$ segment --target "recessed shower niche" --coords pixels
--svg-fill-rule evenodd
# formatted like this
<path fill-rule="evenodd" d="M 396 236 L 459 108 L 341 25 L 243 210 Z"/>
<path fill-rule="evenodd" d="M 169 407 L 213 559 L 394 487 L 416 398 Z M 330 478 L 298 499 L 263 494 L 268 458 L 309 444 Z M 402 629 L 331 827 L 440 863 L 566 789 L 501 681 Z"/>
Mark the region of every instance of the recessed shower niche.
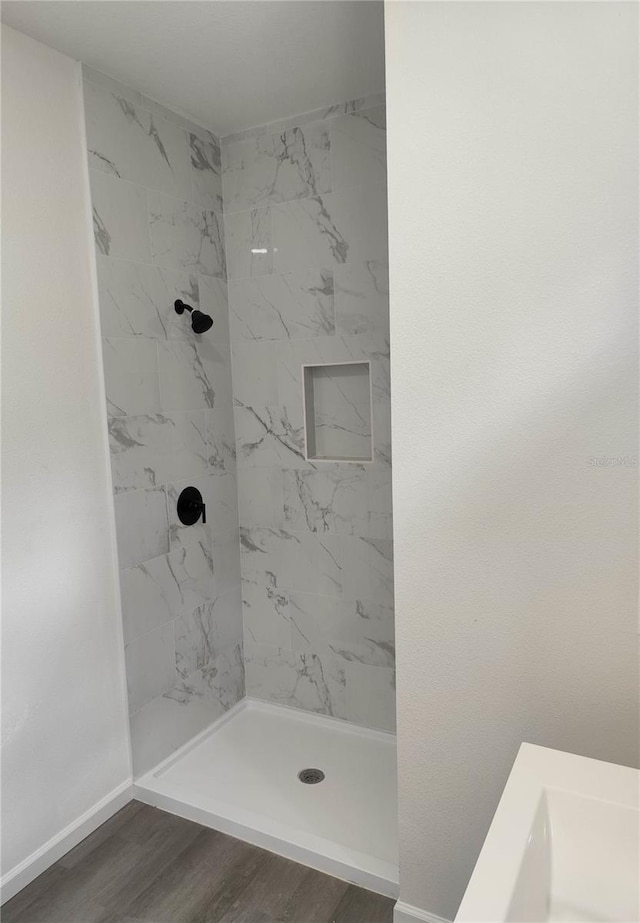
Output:
<path fill-rule="evenodd" d="M 373 460 L 371 410 L 370 362 L 365 361 L 323 365 L 303 366 L 306 454 L 307 459 L 314 460 L 366 462 Z"/>

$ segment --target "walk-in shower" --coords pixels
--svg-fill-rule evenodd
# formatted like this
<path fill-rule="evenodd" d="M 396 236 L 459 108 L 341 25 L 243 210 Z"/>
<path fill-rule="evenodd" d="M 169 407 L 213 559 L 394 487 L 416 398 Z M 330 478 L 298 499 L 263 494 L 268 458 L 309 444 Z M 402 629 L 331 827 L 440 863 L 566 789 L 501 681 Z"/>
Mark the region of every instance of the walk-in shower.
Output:
<path fill-rule="evenodd" d="M 389 895 L 396 894 L 395 689 L 385 134 L 384 96 L 378 93 L 221 138 L 94 71 L 85 72 L 84 90 L 92 199 L 95 214 L 99 293 L 118 544 L 136 797 Z"/>

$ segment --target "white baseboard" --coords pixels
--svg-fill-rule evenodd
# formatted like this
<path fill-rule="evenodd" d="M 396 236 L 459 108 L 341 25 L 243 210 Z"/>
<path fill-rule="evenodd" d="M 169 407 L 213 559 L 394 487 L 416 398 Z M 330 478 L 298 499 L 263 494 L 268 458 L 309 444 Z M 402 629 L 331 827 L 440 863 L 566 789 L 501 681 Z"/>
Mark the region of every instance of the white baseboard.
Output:
<path fill-rule="evenodd" d="M 128 780 L 120 785 L 54 837 L 3 876 L 0 882 L 0 904 L 5 903 L 118 811 L 132 799 L 132 781 Z"/>
<path fill-rule="evenodd" d="M 399 901 L 395 904 L 393 923 L 416 923 L 417 920 L 421 923 L 452 923 L 446 919 L 412 906 L 403 902 Z"/>

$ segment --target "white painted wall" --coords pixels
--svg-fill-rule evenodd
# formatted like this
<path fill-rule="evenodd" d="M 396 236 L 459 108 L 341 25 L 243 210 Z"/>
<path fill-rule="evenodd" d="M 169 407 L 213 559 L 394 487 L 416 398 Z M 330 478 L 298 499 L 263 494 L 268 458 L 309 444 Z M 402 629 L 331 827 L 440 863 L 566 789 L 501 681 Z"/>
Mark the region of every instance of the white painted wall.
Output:
<path fill-rule="evenodd" d="M 2 31 L 2 334 L 3 435 L 2 830 L 2 872 L 8 873 L 130 778 L 130 761 L 114 533 L 94 275 L 79 66 L 70 59 L 5 26 Z"/>
<path fill-rule="evenodd" d="M 389 3 L 386 9 L 395 547 L 398 675 L 401 901 L 451 919 L 455 914 L 520 741 L 524 740 L 630 765 L 638 760 L 637 585 L 637 468 L 620 465 L 594 466 L 589 457 L 636 455 L 637 134 L 637 5 L 620 3 Z"/>

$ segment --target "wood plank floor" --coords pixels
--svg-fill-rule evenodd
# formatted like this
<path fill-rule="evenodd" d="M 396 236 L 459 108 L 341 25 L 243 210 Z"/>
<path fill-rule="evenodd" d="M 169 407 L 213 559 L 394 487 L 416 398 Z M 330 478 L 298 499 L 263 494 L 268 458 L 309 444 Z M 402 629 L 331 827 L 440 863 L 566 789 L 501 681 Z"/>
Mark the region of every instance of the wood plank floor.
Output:
<path fill-rule="evenodd" d="M 138 802 L 131 802 L 2 907 L 2 923 L 392 923 L 394 901 L 312 870 L 241 841 Z"/>

